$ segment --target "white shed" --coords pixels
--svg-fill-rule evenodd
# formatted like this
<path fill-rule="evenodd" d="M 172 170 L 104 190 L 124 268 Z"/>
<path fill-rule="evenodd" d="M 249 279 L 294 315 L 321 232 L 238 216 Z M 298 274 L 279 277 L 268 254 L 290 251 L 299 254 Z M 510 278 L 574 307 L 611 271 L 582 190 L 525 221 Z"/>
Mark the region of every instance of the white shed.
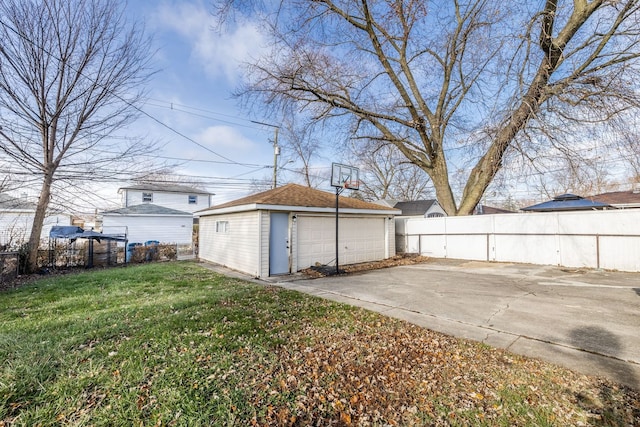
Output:
<path fill-rule="evenodd" d="M 126 233 L 128 242 L 143 243 L 150 241 L 158 241 L 162 243 L 192 244 L 193 214 L 152 204 L 141 204 L 104 212 L 102 229 L 105 234 L 119 234 Z"/>
<path fill-rule="evenodd" d="M 202 259 L 259 277 L 264 277 L 295 272 L 314 265 L 335 265 L 336 247 L 335 194 L 294 184 L 287 185 L 207 209 L 196 213 L 200 218 L 199 255 Z M 338 259 L 340 265 L 379 260 L 395 256 L 395 228 L 394 217 L 400 211 L 388 207 L 340 196 L 339 201 Z"/>

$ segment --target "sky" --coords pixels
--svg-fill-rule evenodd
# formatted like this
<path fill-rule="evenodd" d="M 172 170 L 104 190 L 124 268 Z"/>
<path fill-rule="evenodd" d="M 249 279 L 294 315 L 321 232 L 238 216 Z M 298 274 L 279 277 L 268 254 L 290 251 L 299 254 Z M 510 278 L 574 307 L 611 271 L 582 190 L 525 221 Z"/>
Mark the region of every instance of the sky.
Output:
<path fill-rule="evenodd" d="M 161 155 L 175 159 L 187 159 L 174 172 L 197 177 L 215 195 L 212 203 L 217 204 L 243 196 L 255 190 L 250 180 L 269 180 L 273 173 L 273 146 L 274 128 L 257 124 L 251 121 L 268 122 L 267 118 L 255 112 L 250 116 L 238 106 L 238 101 L 231 96 L 242 80 L 241 65 L 243 61 L 261 55 L 264 41 L 257 26 L 249 22 L 217 32 L 210 2 L 206 0 L 165 0 L 157 1 L 130 0 L 129 8 L 133 17 L 144 21 L 148 30 L 154 37 L 157 52 L 154 61 L 159 70 L 149 87 L 149 100 L 143 110 L 167 126 L 162 126 L 155 121 L 147 119 L 140 120 L 133 127 L 147 130 L 150 138 L 158 139 L 164 146 Z M 528 178 L 523 188 L 519 190 L 511 183 L 510 190 L 514 195 L 531 194 L 531 182 Z M 329 182 L 320 184 L 322 189 L 330 190 Z M 284 152 L 279 164 L 281 168 L 286 157 Z M 328 171 L 332 159 L 327 159 L 325 163 Z"/>
<path fill-rule="evenodd" d="M 142 108 L 149 117 L 144 116 L 120 133 L 142 135 L 147 139 L 158 142 L 162 148 L 153 154 L 153 160 L 179 164 L 174 169 L 175 174 L 192 177 L 214 195 L 212 202 L 218 204 L 255 192 L 254 179 L 268 183 L 273 175 L 273 148 L 274 128 L 254 122 L 270 123 L 270 119 L 258 111 L 250 113 L 240 107 L 232 94 L 242 82 L 241 64 L 245 61 L 263 55 L 265 42 L 257 26 L 247 21 L 217 33 L 210 0 L 129 0 L 127 11 L 131 19 L 144 22 L 147 32 L 153 39 L 154 53 L 152 67 L 157 70 L 147 88 L 149 98 Z M 118 187 L 129 185 L 128 177 L 123 174 L 121 182 L 102 186 L 97 192 L 89 211 L 115 208 L 120 202 Z M 324 158 L 315 166 L 329 169 L 332 161 L 341 162 L 341 158 Z M 280 170 L 285 165 L 288 153 L 284 152 L 279 161 Z M 320 182 L 319 189 L 331 190 L 328 181 Z M 528 186 L 522 194 L 531 192 Z"/>
<path fill-rule="evenodd" d="M 273 143 L 275 128 L 253 122 L 270 123 L 258 114 L 248 115 L 233 97 L 233 92 L 241 82 L 241 65 L 244 60 L 260 55 L 264 42 L 256 26 L 246 22 L 222 33 L 215 30 L 210 2 L 199 0 L 169 0 L 154 2 L 131 0 L 127 7 L 131 17 L 144 22 L 147 31 L 153 38 L 155 53 L 152 66 L 158 70 L 148 85 L 148 99 L 143 108 L 144 112 L 152 117 L 142 117 L 127 128 L 125 132 L 132 132 L 159 143 L 163 148 L 155 154 L 157 160 L 178 164 L 174 170 L 175 174 L 192 176 L 214 194 L 213 204 L 217 204 L 248 194 L 252 190 L 251 181 L 269 179 L 273 175 L 274 150 Z M 118 201 L 117 188 L 104 191 L 114 191 L 113 198 Z M 109 194 L 103 192 L 102 197 L 110 199 Z"/>

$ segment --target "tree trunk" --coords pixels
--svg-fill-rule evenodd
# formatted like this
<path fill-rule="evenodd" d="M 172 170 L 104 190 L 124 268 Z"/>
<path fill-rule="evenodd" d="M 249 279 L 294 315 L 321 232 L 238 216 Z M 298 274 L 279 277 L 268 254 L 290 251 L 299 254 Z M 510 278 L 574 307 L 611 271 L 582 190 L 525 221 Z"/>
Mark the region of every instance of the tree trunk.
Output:
<path fill-rule="evenodd" d="M 442 156 L 438 156 L 434 162 L 433 168 L 427 171 L 431 177 L 436 193 L 436 197 L 443 210 L 450 216 L 458 215 L 458 212 L 455 199 L 449 183 L 449 179 L 447 165 Z"/>
<path fill-rule="evenodd" d="M 37 269 L 37 257 L 43 225 L 50 199 L 52 182 L 53 178 L 51 174 L 45 174 L 45 175 L 37 205 L 28 245 L 27 273 L 34 273 Z"/>

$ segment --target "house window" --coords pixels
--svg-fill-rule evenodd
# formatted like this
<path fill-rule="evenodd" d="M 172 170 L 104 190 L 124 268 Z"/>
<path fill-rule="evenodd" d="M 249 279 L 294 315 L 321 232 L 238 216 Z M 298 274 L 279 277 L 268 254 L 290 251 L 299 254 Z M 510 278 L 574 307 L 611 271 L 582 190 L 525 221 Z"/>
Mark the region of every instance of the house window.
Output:
<path fill-rule="evenodd" d="M 153 201 L 153 193 L 147 193 L 143 192 L 142 195 L 142 202 L 145 203 L 149 203 Z"/>
<path fill-rule="evenodd" d="M 435 212 L 433 213 L 429 213 L 427 216 L 427 218 L 433 218 L 444 217 L 444 214 L 443 214 L 439 212 Z"/>
<path fill-rule="evenodd" d="M 229 229 L 229 225 L 228 221 L 216 221 L 216 233 L 228 233 Z"/>
<path fill-rule="evenodd" d="M 197 204 L 197 195 L 189 195 L 188 198 L 188 203 L 191 204 Z"/>

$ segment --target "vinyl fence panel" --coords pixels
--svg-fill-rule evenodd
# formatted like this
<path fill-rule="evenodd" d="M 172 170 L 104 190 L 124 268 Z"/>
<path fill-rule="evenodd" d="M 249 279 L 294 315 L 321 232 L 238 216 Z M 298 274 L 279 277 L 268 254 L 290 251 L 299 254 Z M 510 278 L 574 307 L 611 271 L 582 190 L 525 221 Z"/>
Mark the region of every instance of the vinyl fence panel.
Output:
<path fill-rule="evenodd" d="M 397 228 L 398 236 L 397 241 L 404 244 L 404 251 L 431 256 L 463 259 L 555 265 L 570 267 L 582 267 L 612 269 L 624 271 L 640 271 L 640 209 L 621 210 L 513 214 L 435 218 L 419 218 L 403 219 Z"/>

